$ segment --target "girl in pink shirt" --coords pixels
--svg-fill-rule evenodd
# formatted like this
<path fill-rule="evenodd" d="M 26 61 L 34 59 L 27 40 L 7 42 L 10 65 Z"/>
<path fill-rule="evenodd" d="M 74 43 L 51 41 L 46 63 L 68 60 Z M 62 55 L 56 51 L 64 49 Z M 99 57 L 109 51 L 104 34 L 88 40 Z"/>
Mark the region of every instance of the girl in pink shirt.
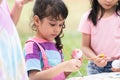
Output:
<path fill-rule="evenodd" d="M 112 61 L 116 59 L 120 59 L 120 1 L 118 0 L 91 0 L 91 10 L 86 13 L 83 17 L 81 21 L 81 23 L 79 27 L 79 31 L 82 33 L 82 50 L 83 52 L 90 60 L 88 64 L 88 74 L 94 74 L 98 73 L 107 72 L 120 71 L 120 69 L 113 69 L 111 65 Z M 103 54 L 105 55 L 102 57 L 100 57 L 101 52 Z"/>

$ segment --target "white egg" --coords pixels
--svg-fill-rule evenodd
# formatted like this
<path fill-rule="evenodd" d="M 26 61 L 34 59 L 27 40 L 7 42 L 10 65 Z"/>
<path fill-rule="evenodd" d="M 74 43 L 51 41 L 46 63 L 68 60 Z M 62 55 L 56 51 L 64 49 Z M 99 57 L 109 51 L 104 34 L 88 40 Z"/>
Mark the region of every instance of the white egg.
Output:
<path fill-rule="evenodd" d="M 74 49 L 72 54 L 74 58 L 78 59 L 81 58 L 83 53 L 82 52 L 80 49 Z"/>
<path fill-rule="evenodd" d="M 112 67 L 118 69 L 116 68 L 120 68 L 120 60 L 114 60 L 112 63 Z"/>
<path fill-rule="evenodd" d="M 79 53 L 76 54 L 76 58 L 78 58 L 78 59 L 82 57 L 82 52 L 83 51 L 79 50 Z"/>

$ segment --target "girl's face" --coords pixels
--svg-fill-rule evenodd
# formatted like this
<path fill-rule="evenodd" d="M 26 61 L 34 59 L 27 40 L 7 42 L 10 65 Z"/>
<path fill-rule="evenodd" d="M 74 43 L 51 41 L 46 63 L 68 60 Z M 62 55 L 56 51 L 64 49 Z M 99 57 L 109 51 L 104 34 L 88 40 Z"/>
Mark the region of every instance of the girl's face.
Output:
<path fill-rule="evenodd" d="M 40 18 L 38 22 L 37 20 L 37 24 L 35 23 L 37 30 L 36 36 L 37 36 L 42 39 L 46 40 L 51 41 L 55 39 L 55 37 L 59 35 L 63 27 L 64 21 L 61 17 L 61 20 L 57 20 L 50 17 L 45 17 L 45 19 L 44 17 L 41 21 Z"/>
<path fill-rule="evenodd" d="M 98 0 L 98 3 L 106 10 L 112 9 L 115 5 L 117 5 L 118 0 Z"/>

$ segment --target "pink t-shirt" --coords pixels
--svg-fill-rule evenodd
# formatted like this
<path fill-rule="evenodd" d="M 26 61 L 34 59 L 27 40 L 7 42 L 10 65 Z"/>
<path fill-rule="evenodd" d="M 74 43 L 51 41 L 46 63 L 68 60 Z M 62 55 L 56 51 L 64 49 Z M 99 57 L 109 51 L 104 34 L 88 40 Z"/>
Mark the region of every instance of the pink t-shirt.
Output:
<path fill-rule="evenodd" d="M 98 21 L 96 26 L 94 26 L 92 22 L 89 20 L 88 19 L 89 12 L 87 12 L 83 17 L 81 20 L 81 22 L 79 26 L 79 29 L 78 29 L 81 33 L 85 33 L 91 35 L 91 46 L 97 55 L 98 54 L 103 53 L 107 56 L 112 57 L 120 56 L 120 16 L 118 16 L 114 13 L 112 16 L 105 18 L 100 18 L 102 19 Z"/>

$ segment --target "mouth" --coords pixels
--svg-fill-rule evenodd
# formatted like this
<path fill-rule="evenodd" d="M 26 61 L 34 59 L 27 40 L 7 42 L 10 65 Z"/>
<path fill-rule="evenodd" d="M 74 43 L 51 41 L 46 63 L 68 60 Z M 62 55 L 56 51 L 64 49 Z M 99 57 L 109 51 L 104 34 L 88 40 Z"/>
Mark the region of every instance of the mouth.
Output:
<path fill-rule="evenodd" d="M 111 6 L 111 4 L 104 4 L 107 6 Z"/>
<path fill-rule="evenodd" d="M 53 37 L 55 37 L 59 34 L 52 34 Z"/>

